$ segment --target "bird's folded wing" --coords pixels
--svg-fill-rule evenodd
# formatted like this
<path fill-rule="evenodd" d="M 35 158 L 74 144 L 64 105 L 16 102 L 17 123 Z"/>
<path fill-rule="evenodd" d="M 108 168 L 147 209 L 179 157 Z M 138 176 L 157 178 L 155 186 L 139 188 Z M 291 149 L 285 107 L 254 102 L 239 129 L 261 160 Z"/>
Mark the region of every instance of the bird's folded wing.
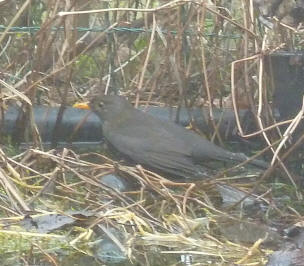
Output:
<path fill-rule="evenodd" d="M 194 177 L 202 177 L 204 174 L 203 168 L 194 164 L 191 156 L 191 149 L 179 141 L 170 137 L 162 136 L 161 141 L 153 139 L 143 136 L 139 138 L 129 135 L 114 134 L 108 137 L 108 141 L 120 152 L 126 155 L 133 160 L 139 163 L 157 170 L 169 173 L 176 176 L 196 178 Z"/>
<path fill-rule="evenodd" d="M 203 167 L 193 164 L 191 158 L 183 157 L 178 154 L 174 153 L 167 153 L 169 154 L 158 152 L 153 152 L 149 151 L 151 152 L 147 152 L 145 156 L 141 156 L 141 162 L 143 165 L 147 165 L 155 169 L 172 174 L 174 176 L 179 176 L 185 178 L 201 178 L 208 174 L 204 171 Z"/>

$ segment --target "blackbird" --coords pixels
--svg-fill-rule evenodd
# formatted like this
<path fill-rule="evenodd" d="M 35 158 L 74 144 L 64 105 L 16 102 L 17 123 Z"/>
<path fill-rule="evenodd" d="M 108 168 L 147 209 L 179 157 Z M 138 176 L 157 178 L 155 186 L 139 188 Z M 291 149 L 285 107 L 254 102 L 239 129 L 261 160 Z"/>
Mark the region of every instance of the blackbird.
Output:
<path fill-rule="evenodd" d="M 185 178 L 194 179 L 206 177 L 207 175 L 204 167 L 208 167 L 208 161 L 212 161 L 217 160 L 226 162 L 230 161 L 237 162 L 242 162 L 248 160 L 248 157 L 243 154 L 230 152 L 216 145 L 193 132 L 171 122 L 163 121 L 134 108 L 125 98 L 115 95 L 104 95 L 93 98 L 90 102 L 89 107 L 101 118 L 103 134 L 107 142 L 122 154 L 133 161 L 153 170 L 167 174 L 171 177 L 176 178 Z M 268 164 L 263 161 L 257 160 L 253 160 L 248 163 L 261 168 L 267 168 Z"/>

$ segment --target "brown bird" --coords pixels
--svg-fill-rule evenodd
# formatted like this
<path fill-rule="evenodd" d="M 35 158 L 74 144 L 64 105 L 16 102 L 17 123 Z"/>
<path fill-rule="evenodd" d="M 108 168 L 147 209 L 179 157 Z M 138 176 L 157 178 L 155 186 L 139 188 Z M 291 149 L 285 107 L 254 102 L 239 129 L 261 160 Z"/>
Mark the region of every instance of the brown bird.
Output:
<path fill-rule="evenodd" d="M 98 115 L 102 122 L 103 134 L 107 142 L 122 154 L 135 162 L 154 170 L 167 174 L 173 178 L 188 178 L 192 179 L 202 178 L 207 176 L 204 166 L 208 168 L 208 161 L 225 161 L 242 162 L 248 160 L 248 157 L 243 154 L 230 152 L 214 144 L 191 131 L 173 123 L 160 120 L 148 114 L 136 109 L 124 98 L 120 96 L 108 95 L 104 95 L 93 98 L 88 106 Z M 248 163 L 261 168 L 267 168 L 268 164 L 263 161 L 257 160 L 253 160 Z"/>

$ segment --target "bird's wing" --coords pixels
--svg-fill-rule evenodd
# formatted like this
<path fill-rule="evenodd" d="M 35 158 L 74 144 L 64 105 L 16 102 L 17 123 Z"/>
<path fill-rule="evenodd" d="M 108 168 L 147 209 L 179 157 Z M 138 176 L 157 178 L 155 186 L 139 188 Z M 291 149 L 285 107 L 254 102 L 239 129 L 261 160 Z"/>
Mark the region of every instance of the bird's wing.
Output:
<path fill-rule="evenodd" d="M 194 164 L 192 160 L 191 147 L 186 146 L 185 143 L 176 138 L 169 132 L 158 128 L 157 130 L 140 128 L 132 127 L 128 127 L 127 131 L 121 130 L 125 134 L 117 133 L 114 129 L 111 133 L 111 129 L 105 128 L 104 132 L 108 141 L 112 145 L 120 152 L 130 158 L 134 161 L 152 168 L 158 170 L 169 173 L 175 176 L 196 178 L 204 176 L 204 172 L 201 167 Z M 137 138 L 139 130 L 141 134 Z"/>
<path fill-rule="evenodd" d="M 154 169 L 171 174 L 174 176 L 177 176 L 185 178 L 201 178 L 207 175 L 207 174 L 202 167 L 198 166 L 193 163 L 191 158 L 185 157 L 178 153 L 173 152 L 167 153 L 156 151 L 151 151 L 146 152 L 144 156 L 140 156 L 137 161 L 141 160 L 141 164 L 152 167 Z"/>

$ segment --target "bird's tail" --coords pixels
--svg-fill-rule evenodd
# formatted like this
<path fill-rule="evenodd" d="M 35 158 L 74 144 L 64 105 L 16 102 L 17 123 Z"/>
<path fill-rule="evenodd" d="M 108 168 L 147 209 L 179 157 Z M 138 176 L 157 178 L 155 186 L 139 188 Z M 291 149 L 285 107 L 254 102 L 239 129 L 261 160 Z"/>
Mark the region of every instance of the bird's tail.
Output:
<path fill-rule="evenodd" d="M 262 169 L 267 169 L 271 165 L 263 160 L 257 159 L 252 159 L 244 154 L 240 153 L 235 153 L 237 161 L 242 162 L 248 161 L 248 164 L 252 165 Z"/>

